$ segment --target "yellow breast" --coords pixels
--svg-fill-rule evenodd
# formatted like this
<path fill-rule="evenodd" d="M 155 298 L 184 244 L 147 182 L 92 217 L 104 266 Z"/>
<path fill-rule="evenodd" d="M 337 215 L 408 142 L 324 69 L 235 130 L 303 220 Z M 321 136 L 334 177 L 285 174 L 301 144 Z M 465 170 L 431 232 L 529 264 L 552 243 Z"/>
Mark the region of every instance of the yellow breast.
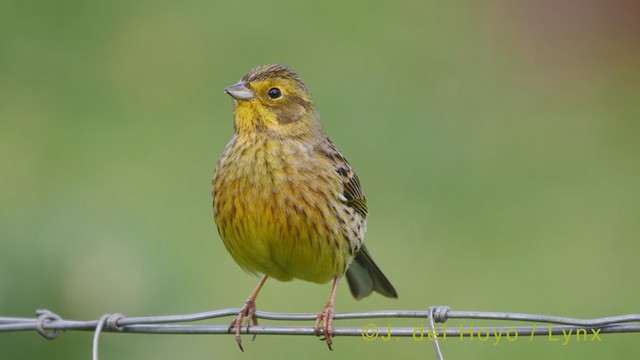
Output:
<path fill-rule="evenodd" d="M 219 232 L 227 249 L 237 263 L 246 270 L 253 273 L 262 273 L 283 281 L 295 278 L 321 283 L 343 274 L 352 257 L 353 250 L 349 240 L 344 234 L 344 220 L 340 217 L 343 210 L 341 180 L 329 160 L 316 154 L 310 145 L 296 140 L 274 140 L 264 137 L 244 137 L 236 135 L 229 144 L 218 164 L 213 181 L 214 213 Z"/>

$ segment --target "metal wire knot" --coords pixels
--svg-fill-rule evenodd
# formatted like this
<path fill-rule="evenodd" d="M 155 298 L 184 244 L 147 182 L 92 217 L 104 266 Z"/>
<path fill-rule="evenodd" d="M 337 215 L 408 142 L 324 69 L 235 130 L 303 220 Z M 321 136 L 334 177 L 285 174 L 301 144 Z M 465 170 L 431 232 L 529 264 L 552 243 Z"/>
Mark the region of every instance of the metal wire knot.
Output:
<path fill-rule="evenodd" d="M 447 306 L 432 306 L 428 308 L 430 315 L 436 323 L 444 323 L 446 322 L 448 318 L 448 314 L 451 310 L 451 308 Z"/>
<path fill-rule="evenodd" d="M 35 328 L 38 333 L 46 339 L 51 340 L 55 339 L 59 333 L 59 329 L 52 329 L 48 332 L 44 327 L 44 323 L 48 323 L 54 321 L 62 321 L 62 318 L 58 315 L 46 309 L 38 309 L 36 312 L 37 317 L 37 321 L 35 325 Z"/>
<path fill-rule="evenodd" d="M 435 323 L 443 323 L 447 321 L 447 316 L 450 310 L 451 311 L 450 307 L 446 306 L 432 306 L 428 308 L 428 316 L 430 324 L 429 331 L 436 331 Z M 443 360 L 444 358 L 438 340 L 437 332 L 433 337 L 433 342 L 432 342 L 436 356 L 437 360 Z"/>
<path fill-rule="evenodd" d="M 120 326 L 116 323 L 120 320 L 124 319 L 125 317 L 123 314 L 119 313 L 115 313 L 113 314 L 106 314 L 102 316 L 106 318 L 104 322 L 104 328 L 108 329 L 108 330 L 116 332 L 120 332 L 124 331 L 124 326 Z"/>
<path fill-rule="evenodd" d="M 126 317 L 122 314 L 118 313 L 112 314 L 105 314 L 101 317 L 96 325 L 93 342 L 93 359 L 98 360 L 98 347 L 100 335 L 104 327 L 105 328 L 111 331 L 118 332 L 124 331 L 124 327 L 117 324 L 118 321 L 123 319 Z"/>

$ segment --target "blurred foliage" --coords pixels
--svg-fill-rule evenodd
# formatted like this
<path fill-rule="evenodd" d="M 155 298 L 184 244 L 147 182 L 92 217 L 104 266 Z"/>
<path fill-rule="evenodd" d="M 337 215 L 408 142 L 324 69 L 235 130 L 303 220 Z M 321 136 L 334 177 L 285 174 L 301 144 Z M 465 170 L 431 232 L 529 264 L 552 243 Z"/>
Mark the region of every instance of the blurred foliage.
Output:
<path fill-rule="evenodd" d="M 259 280 L 242 272 L 225 251 L 213 224 L 209 190 L 213 168 L 232 132 L 232 101 L 221 91 L 255 65 L 276 62 L 288 64 L 300 74 L 313 93 L 327 131 L 357 170 L 370 204 L 367 242 L 374 257 L 399 290 L 399 301 L 373 296 L 357 303 L 343 286 L 338 293 L 337 310 L 422 309 L 434 304 L 447 304 L 455 309 L 543 313 L 587 318 L 638 312 L 637 257 L 640 250 L 640 121 L 640 32 L 638 3 L 613 1 L 380 2 L 136 1 L 4 1 L 0 8 L 0 315 L 32 316 L 37 308 L 48 308 L 69 319 L 96 319 L 105 312 L 120 312 L 130 316 L 183 313 L 240 306 Z M 104 359 L 210 359 L 260 355 L 262 359 L 280 358 L 282 354 L 317 359 L 329 356 L 325 345 L 310 337 L 260 336 L 241 354 L 230 336 L 145 336 L 105 334 L 100 351 Z M 573 343 L 564 347 L 541 338 L 499 344 L 451 341 L 442 345 L 446 358 L 592 359 L 637 353 L 637 335 L 605 335 L 600 343 Z M 90 333 L 69 332 L 50 343 L 34 333 L 0 333 L 0 359 L 85 359 L 90 357 Z M 320 312 L 329 295 L 329 285 L 269 282 L 258 302 L 258 309 L 291 312 Z M 405 339 L 390 343 L 338 337 L 333 355 L 342 357 L 433 356 L 430 345 Z"/>

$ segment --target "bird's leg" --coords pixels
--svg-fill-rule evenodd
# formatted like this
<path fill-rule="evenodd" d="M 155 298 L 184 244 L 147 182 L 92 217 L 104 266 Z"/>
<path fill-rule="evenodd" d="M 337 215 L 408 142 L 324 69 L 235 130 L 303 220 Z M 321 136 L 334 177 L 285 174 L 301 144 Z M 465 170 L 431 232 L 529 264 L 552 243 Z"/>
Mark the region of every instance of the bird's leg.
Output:
<path fill-rule="evenodd" d="M 335 315 L 334 306 L 334 301 L 337 289 L 340 279 L 338 276 L 334 278 L 330 298 L 327 304 L 321 313 L 317 317 L 315 322 L 314 331 L 316 336 L 320 336 L 320 328 L 319 326 L 322 322 L 323 335 L 325 337 L 320 340 L 325 340 L 330 350 L 332 350 L 332 339 L 333 331 L 332 322 Z"/>
<path fill-rule="evenodd" d="M 249 297 L 240 311 L 238 315 L 231 323 L 228 330 L 230 333 L 233 328 L 235 328 L 235 338 L 238 345 L 241 351 L 244 351 L 241 342 L 241 329 L 243 320 L 246 316 L 246 327 L 247 333 L 251 324 L 258 325 L 258 321 L 255 316 L 256 306 L 255 301 L 261 289 L 264 285 L 268 277 L 267 275 L 264 275 L 255 289 Z"/>

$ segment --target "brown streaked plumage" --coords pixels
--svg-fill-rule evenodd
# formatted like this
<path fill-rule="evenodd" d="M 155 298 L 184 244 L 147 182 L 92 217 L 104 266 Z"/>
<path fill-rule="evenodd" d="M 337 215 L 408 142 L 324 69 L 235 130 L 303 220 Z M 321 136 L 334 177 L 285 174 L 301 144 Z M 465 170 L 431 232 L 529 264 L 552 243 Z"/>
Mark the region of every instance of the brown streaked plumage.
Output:
<path fill-rule="evenodd" d="M 351 292 L 357 300 L 375 291 L 385 296 L 397 298 L 396 291 L 373 261 L 363 242 L 366 227 L 367 205 L 358 177 L 344 157 L 322 130 L 317 112 L 307 89 L 298 75 L 283 65 L 274 64 L 259 66 L 249 71 L 240 82 L 224 90 L 235 99 L 234 135 L 219 160 L 214 174 L 212 194 L 215 220 L 224 245 L 237 263 L 248 272 L 264 276 L 230 327 L 236 329 L 236 339 L 241 348 L 240 329 L 244 318 L 249 323 L 258 324 L 254 314 L 256 297 L 269 276 L 285 282 L 294 278 L 319 283 L 333 282 L 330 300 L 316 320 L 316 334 L 320 336 L 320 324 L 330 349 L 332 344 L 332 321 L 334 314 L 334 298 L 340 278 L 346 274 Z"/>

